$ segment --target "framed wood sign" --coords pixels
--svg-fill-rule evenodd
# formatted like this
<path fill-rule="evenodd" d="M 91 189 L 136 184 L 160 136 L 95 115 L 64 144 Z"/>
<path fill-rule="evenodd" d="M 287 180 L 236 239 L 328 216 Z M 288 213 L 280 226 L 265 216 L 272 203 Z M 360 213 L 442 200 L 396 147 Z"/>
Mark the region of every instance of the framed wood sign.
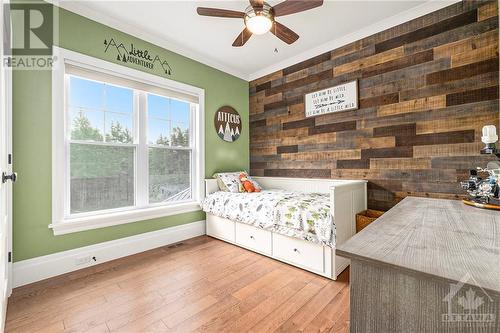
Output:
<path fill-rule="evenodd" d="M 305 117 L 311 117 L 329 113 L 358 109 L 358 80 L 329 88 L 319 91 L 311 93 L 305 95 Z"/>
<path fill-rule="evenodd" d="M 235 109 L 230 106 L 224 106 L 219 108 L 215 114 L 214 121 L 215 129 L 221 139 L 228 142 L 232 142 L 236 141 L 239 137 L 242 129 L 241 118 L 239 114 Z"/>

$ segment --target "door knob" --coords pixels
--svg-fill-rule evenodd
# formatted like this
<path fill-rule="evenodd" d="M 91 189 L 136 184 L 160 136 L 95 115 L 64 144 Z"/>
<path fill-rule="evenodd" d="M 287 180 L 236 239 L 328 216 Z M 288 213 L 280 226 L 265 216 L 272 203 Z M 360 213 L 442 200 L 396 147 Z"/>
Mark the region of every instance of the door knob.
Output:
<path fill-rule="evenodd" d="M 10 180 L 14 183 L 16 182 L 17 178 L 17 173 L 15 172 L 9 175 L 6 174 L 6 172 L 3 172 L 2 175 L 2 183 L 6 183 L 9 179 Z"/>

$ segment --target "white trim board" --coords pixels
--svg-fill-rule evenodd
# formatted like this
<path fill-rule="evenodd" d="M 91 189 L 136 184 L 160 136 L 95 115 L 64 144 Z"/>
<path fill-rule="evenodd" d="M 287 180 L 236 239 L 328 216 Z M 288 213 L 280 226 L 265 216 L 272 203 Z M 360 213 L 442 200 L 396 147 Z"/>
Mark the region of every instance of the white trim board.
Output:
<path fill-rule="evenodd" d="M 208 58 L 204 55 L 180 45 L 168 41 L 152 33 L 142 31 L 132 24 L 126 23 L 106 14 L 94 11 L 85 6 L 84 1 L 46 0 L 48 2 L 65 9 L 138 38 L 146 41 L 196 61 L 247 81 L 251 81 L 264 76 L 330 51 L 355 41 L 385 30 L 446 7 L 462 0 L 430 0 L 420 5 L 398 14 L 387 18 L 369 26 L 358 30 L 341 38 L 335 39 L 299 54 L 252 73 L 246 73 Z"/>
<path fill-rule="evenodd" d="M 188 239 L 206 234 L 205 220 L 204 220 L 145 233 L 110 241 L 65 251 L 16 262 L 13 265 L 13 287 L 17 287 L 88 267 L 112 260 L 142 252 Z M 77 261 L 83 258 L 91 258 L 95 256 L 97 260 L 77 265 Z"/>

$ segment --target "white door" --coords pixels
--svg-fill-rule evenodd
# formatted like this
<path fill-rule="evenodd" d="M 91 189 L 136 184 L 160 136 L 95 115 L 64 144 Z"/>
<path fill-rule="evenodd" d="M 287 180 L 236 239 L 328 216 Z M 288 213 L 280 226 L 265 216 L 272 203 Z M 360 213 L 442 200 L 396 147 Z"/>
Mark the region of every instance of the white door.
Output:
<path fill-rule="evenodd" d="M 9 20 L 6 20 L 4 15 L 10 14 L 4 11 L 5 0 L 0 0 L 0 26 L 2 30 L 2 43 L 0 43 L 0 48 L 2 59 L 0 67 L 0 304 L 0 326 L 2 332 L 4 328 L 7 305 L 7 299 L 11 291 L 10 283 L 11 261 L 11 235 L 12 197 L 12 185 L 15 180 L 15 174 L 12 173 L 11 136 L 11 70 L 4 65 L 4 51 L 10 44 L 10 35 Z"/>

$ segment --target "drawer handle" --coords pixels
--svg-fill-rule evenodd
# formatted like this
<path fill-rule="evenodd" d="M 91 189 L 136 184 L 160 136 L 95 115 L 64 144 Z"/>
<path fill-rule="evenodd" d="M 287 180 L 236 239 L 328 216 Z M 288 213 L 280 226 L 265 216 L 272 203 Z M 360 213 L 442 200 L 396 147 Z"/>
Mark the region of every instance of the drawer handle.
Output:
<path fill-rule="evenodd" d="M 252 236 L 251 234 L 250 239 L 254 239 L 253 240 L 255 239 L 253 235 Z"/>
<path fill-rule="evenodd" d="M 297 253 L 300 253 L 298 249 L 296 248 L 294 248 L 293 251 Z"/>

